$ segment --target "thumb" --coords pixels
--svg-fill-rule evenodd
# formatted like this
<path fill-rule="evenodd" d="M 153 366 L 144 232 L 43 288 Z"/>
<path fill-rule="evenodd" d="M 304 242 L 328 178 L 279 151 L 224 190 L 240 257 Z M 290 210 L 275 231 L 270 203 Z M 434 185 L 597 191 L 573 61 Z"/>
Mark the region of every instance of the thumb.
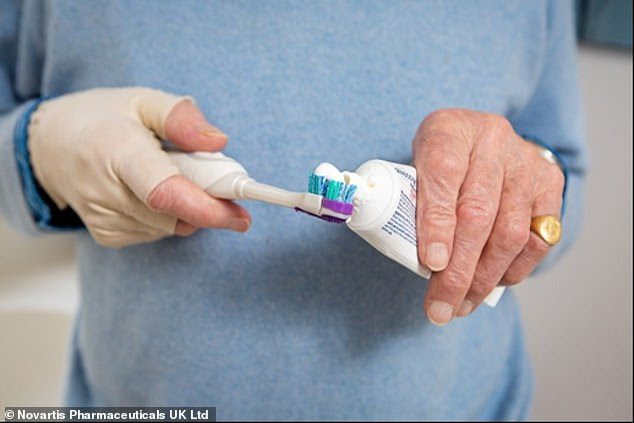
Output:
<path fill-rule="evenodd" d="M 147 88 L 135 88 L 133 92 L 133 106 L 144 126 L 155 133 L 160 139 L 168 139 L 184 151 L 216 151 L 222 149 L 226 143 L 228 138 L 223 132 L 209 123 L 191 98 L 173 95 L 159 90 Z"/>
<path fill-rule="evenodd" d="M 245 209 L 233 202 L 212 197 L 192 182 L 180 175 L 174 175 L 161 182 L 150 194 L 148 198 L 148 204 L 153 210 L 176 217 L 181 221 L 186 223 L 193 227 L 224 228 L 240 232 L 245 232 L 251 224 L 251 217 Z"/>
<path fill-rule="evenodd" d="M 190 99 L 184 99 L 173 107 L 166 120 L 165 125 L 165 132 L 168 139 L 184 151 L 218 151 L 224 147 L 228 139 L 227 135 L 207 121 L 200 109 Z"/>

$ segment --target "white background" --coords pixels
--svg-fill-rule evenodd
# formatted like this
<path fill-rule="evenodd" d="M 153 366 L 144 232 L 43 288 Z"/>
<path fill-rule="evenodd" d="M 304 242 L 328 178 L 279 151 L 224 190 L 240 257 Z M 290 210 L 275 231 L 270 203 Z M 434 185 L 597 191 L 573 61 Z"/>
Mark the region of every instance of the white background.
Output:
<path fill-rule="evenodd" d="M 580 49 L 579 62 L 591 160 L 591 172 L 588 179 L 585 226 L 580 238 L 571 251 L 547 274 L 528 281 L 517 288 L 525 318 L 525 329 L 534 364 L 537 383 L 533 419 L 576 420 L 632 419 L 632 50 L 613 50 L 584 46 Z M 19 237 L 0 224 L 0 376 L 0 411 L 4 405 L 55 405 L 59 403 L 71 315 L 77 304 L 76 270 L 71 237 L 55 236 L 33 240 Z"/>

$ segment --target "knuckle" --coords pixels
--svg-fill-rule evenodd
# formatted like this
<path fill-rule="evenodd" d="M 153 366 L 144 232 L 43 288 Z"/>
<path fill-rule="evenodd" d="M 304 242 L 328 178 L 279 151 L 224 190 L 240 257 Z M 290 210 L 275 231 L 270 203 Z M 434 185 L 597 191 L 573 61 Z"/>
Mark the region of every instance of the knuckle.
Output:
<path fill-rule="evenodd" d="M 515 221 L 508 224 L 499 232 L 501 232 L 496 241 L 496 247 L 504 251 L 516 252 L 521 251 L 528 241 L 530 237 L 530 230 L 529 225 L 522 222 Z"/>
<path fill-rule="evenodd" d="M 436 121 L 444 121 L 449 118 L 453 117 L 454 111 L 451 109 L 437 109 L 428 114 L 422 122 L 421 126 L 425 126 L 430 124 Z"/>
<path fill-rule="evenodd" d="M 427 153 L 427 170 L 432 176 L 436 176 L 441 179 L 458 173 L 458 174 L 463 172 L 465 167 L 464 162 L 458 155 L 456 152 L 444 148 L 442 149 L 433 149 Z"/>
<path fill-rule="evenodd" d="M 484 114 L 484 119 L 488 126 L 495 129 L 505 132 L 509 131 L 513 131 L 511 123 L 509 122 L 507 118 L 501 115 L 492 113 Z"/>
<path fill-rule="evenodd" d="M 466 290 L 469 286 L 471 282 L 470 278 L 468 277 L 458 270 L 454 269 L 448 271 L 444 280 L 444 284 L 445 288 L 452 292 L 462 292 Z"/>
<path fill-rule="evenodd" d="M 455 212 L 451 208 L 444 205 L 438 204 L 433 204 L 423 208 L 422 214 L 423 224 L 429 226 L 435 227 L 440 226 L 444 227 L 451 226 L 455 225 L 456 221 L 456 217 Z"/>
<path fill-rule="evenodd" d="M 459 203 L 457 210 L 457 217 L 459 221 L 465 222 L 479 229 L 484 229 L 490 227 L 493 223 L 495 216 L 492 205 L 484 199 L 476 198 L 471 198 L 469 199 L 465 199 Z"/>
<path fill-rule="evenodd" d="M 457 129 L 457 123 L 462 123 L 469 114 L 474 112 L 463 109 L 446 108 L 435 110 L 426 115 L 419 126 L 417 133 L 419 135 L 426 139 L 435 138 L 447 139 L 446 135 L 455 133 Z"/>

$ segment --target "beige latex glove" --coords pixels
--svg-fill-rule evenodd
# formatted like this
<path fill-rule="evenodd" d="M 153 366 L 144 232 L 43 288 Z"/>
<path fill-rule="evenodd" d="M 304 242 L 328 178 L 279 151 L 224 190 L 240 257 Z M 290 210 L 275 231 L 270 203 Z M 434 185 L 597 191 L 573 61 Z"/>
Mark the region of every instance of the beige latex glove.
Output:
<path fill-rule="evenodd" d="M 217 151 L 225 145 L 228 137 L 207 122 L 201 112 L 189 99 L 146 88 L 104 88 L 79 92 L 43 102 L 33 114 L 30 122 L 28 146 L 35 177 L 60 210 L 70 206 L 79 215 L 96 242 L 105 246 L 118 247 L 155 240 L 172 234 L 187 235 L 202 227 L 231 229 L 245 232 L 250 224 L 250 216 L 243 208 L 229 201 L 213 198 L 181 175 L 161 147 L 158 139 L 168 139 L 184 151 Z"/>

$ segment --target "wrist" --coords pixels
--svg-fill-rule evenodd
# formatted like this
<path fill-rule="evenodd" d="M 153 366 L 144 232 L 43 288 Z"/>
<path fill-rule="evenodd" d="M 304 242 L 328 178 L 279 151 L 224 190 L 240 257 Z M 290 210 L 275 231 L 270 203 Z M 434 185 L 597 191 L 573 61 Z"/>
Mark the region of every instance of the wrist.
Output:
<path fill-rule="evenodd" d="M 562 200 L 561 215 L 563 218 L 566 202 L 565 200 L 568 176 L 568 168 L 566 163 L 557 150 L 537 137 L 525 134 L 520 136 L 526 141 L 534 145 L 537 149 L 541 157 L 548 162 L 559 167 L 564 177 L 564 184 L 562 194 Z"/>
<path fill-rule="evenodd" d="M 55 204 L 37 180 L 32 165 L 28 144 L 28 130 L 32 115 L 43 102 L 53 97 L 47 96 L 34 101 L 25 111 L 15 127 L 14 140 L 14 152 L 24 195 L 30 210 L 33 219 L 40 228 L 52 230 L 75 229 L 83 226 L 82 222 L 72 209 L 60 210 Z"/>

